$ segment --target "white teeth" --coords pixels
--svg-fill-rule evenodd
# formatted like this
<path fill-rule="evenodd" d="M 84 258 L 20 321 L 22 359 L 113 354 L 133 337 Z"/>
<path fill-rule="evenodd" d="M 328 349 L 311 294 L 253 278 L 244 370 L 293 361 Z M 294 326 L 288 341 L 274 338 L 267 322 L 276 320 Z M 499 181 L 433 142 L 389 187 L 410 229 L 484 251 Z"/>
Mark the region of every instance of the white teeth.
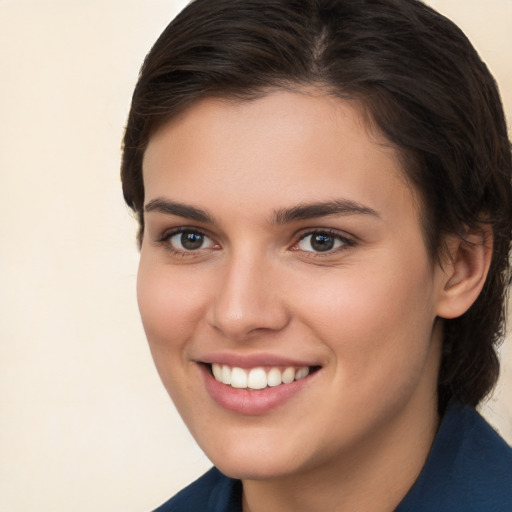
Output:
<path fill-rule="evenodd" d="M 237 367 L 231 367 L 217 363 L 212 363 L 212 374 L 216 380 L 237 389 L 247 389 L 260 390 L 266 388 L 267 386 L 272 387 L 291 383 L 295 380 L 299 380 L 305 378 L 310 372 L 309 367 L 303 367 L 296 369 L 293 367 L 288 367 L 282 371 L 278 367 L 273 367 L 267 372 L 263 367 L 258 367 L 248 370 Z"/>
<path fill-rule="evenodd" d="M 223 380 L 222 375 L 223 377 L 223 369 L 222 365 L 215 363 L 213 363 L 212 366 L 212 371 L 214 376 L 216 380 L 222 382 Z"/>
<path fill-rule="evenodd" d="M 288 384 L 294 381 L 295 379 L 295 369 L 292 367 L 287 367 L 282 374 L 282 381 L 284 384 Z"/>
<path fill-rule="evenodd" d="M 255 368 L 250 370 L 247 381 L 247 387 L 254 389 L 264 389 L 267 385 L 267 374 L 263 368 Z"/>
<path fill-rule="evenodd" d="M 281 372 L 278 368 L 271 368 L 269 372 L 268 373 L 267 380 L 268 386 L 273 387 L 280 385 L 282 383 Z"/>
<path fill-rule="evenodd" d="M 222 382 L 227 385 L 230 385 L 231 383 L 231 370 L 229 366 L 223 365 L 222 368 L 222 373 L 221 382 Z"/>
<path fill-rule="evenodd" d="M 309 367 L 304 367 L 297 370 L 297 372 L 295 374 L 295 380 L 299 380 L 305 377 L 309 374 Z"/>
<path fill-rule="evenodd" d="M 240 389 L 247 388 L 247 374 L 242 368 L 234 367 L 231 371 L 231 386 Z"/>

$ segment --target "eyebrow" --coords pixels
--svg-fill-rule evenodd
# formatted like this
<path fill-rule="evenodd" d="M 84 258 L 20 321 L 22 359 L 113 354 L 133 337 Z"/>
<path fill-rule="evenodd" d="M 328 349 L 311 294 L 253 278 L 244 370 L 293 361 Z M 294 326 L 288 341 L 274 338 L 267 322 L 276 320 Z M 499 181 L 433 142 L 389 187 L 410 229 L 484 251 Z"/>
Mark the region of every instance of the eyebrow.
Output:
<path fill-rule="evenodd" d="M 157 198 L 150 201 L 145 205 L 144 210 L 146 212 L 155 212 L 177 216 L 199 222 L 208 223 L 214 223 L 213 217 L 208 213 L 202 209 L 181 203 L 159 198 Z"/>
<path fill-rule="evenodd" d="M 272 223 L 277 224 L 282 224 L 328 216 L 367 215 L 381 218 L 376 210 L 353 201 L 345 199 L 340 199 L 331 201 L 301 204 L 288 208 L 280 209 L 275 212 L 272 219 Z M 177 216 L 199 222 L 214 224 L 215 220 L 212 215 L 204 210 L 190 205 L 161 198 L 157 198 L 148 202 L 144 208 L 144 212 L 155 212 Z"/>
<path fill-rule="evenodd" d="M 375 216 L 373 217 L 380 218 L 376 210 L 353 201 L 344 199 L 323 202 L 300 204 L 290 208 L 278 210 L 274 215 L 273 222 L 279 224 L 283 224 L 297 221 L 329 216 L 364 215 Z"/>

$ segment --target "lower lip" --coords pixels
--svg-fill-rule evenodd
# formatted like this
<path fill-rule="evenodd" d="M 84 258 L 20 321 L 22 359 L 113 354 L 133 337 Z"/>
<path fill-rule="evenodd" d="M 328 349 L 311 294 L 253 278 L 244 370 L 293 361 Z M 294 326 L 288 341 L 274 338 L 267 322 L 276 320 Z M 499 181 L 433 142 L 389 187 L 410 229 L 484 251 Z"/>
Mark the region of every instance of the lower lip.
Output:
<path fill-rule="evenodd" d="M 202 372 L 206 389 L 214 401 L 223 408 L 240 414 L 251 415 L 263 414 L 284 404 L 302 390 L 318 372 L 288 384 L 283 384 L 273 387 L 267 387 L 261 390 L 237 389 L 217 381 L 211 374 L 209 368 L 202 364 L 200 365 Z"/>

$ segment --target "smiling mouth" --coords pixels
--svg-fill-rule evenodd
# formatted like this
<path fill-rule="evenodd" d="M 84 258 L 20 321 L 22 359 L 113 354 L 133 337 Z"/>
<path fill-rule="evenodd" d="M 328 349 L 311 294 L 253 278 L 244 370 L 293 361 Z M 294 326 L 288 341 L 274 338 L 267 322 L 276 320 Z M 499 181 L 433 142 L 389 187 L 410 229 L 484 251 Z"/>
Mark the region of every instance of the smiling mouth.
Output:
<path fill-rule="evenodd" d="M 319 366 L 287 367 L 270 367 L 266 368 L 261 366 L 248 369 L 238 367 L 234 367 L 224 364 L 213 363 L 208 365 L 212 376 L 219 382 L 236 389 L 261 390 L 270 387 L 275 387 L 288 384 L 303 379 L 320 368 Z"/>

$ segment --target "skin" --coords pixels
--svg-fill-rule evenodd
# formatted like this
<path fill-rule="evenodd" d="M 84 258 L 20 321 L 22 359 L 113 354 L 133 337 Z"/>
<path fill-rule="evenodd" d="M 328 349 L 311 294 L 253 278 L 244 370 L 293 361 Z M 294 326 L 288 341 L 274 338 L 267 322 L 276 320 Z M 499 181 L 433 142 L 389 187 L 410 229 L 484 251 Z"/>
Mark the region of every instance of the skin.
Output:
<path fill-rule="evenodd" d="M 176 202 L 202 210 L 209 218 L 191 219 L 187 209 L 173 214 L 161 207 L 147 209 L 138 280 L 138 301 L 145 330 L 160 377 L 193 436 L 214 464 L 226 474 L 244 480 L 244 511 L 393 510 L 415 481 L 428 454 L 438 423 L 436 389 L 441 340 L 439 316 L 457 316 L 477 296 L 481 280 L 468 285 L 468 276 L 485 272 L 485 258 L 468 264 L 464 254 L 441 268 L 429 260 L 422 235 L 417 198 L 405 179 L 396 149 L 366 126 L 357 104 L 314 93 L 276 91 L 251 102 L 204 99 L 161 128 L 151 139 L 143 162 L 146 205 Z M 271 411 L 251 416 L 224 409 L 214 401 L 205 388 L 202 363 L 218 353 L 242 356 L 270 354 L 320 366 L 298 393 Z M 364 207 L 336 214 L 284 219 L 277 214 L 303 204 L 342 201 Z M 186 250 L 175 233 L 185 227 L 205 236 L 198 250 Z M 334 232 L 334 249 L 319 253 L 311 243 L 311 231 Z M 459 244 L 452 242 L 452 256 L 457 254 Z"/>

